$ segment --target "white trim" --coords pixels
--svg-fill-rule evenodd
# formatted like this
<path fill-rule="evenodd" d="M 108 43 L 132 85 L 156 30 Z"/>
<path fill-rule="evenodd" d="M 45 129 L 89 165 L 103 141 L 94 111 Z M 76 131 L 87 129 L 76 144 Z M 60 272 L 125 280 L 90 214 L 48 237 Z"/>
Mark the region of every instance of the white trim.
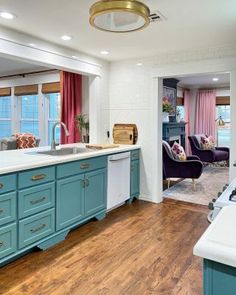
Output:
<path fill-rule="evenodd" d="M 16 41 L 12 41 L 5 38 L 0 38 L 0 56 L 11 58 L 14 57 L 27 62 L 33 62 L 43 66 L 50 67 L 54 67 L 58 69 L 61 69 L 73 72 L 75 72 L 87 75 L 92 75 L 101 76 L 101 65 L 97 64 L 94 64 L 90 62 L 85 60 L 75 59 L 69 56 L 56 52 L 45 49 L 40 48 L 33 48 L 31 47 Z"/>

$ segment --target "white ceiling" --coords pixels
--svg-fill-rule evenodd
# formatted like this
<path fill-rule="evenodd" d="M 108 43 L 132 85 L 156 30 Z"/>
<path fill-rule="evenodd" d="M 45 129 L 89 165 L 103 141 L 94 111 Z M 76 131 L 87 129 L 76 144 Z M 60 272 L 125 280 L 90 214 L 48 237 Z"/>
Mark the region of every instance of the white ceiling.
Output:
<path fill-rule="evenodd" d="M 36 71 L 39 71 L 47 69 L 47 68 L 39 66 L 34 64 L 18 61 L 4 58 L 0 57 L 0 77 L 10 75 L 25 73 Z"/>
<path fill-rule="evenodd" d="M 169 51 L 176 51 L 192 49 L 199 49 L 218 46 L 236 44 L 236 36 L 235 32 L 236 26 L 236 0 L 230 0 L 147 0 L 143 1 L 150 7 L 151 11 L 160 11 L 167 19 L 166 21 L 154 23 L 142 31 L 125 34 L 117 34 L 98 31 L 90 26 L 88 21 L 89 17 L 89 8 L 96 0 L 42 0 L 38 1 L 26 0 L 0 0 L 0 10 L 6 10 L 16 14 L 17 18 L 11 21 L 1 19 L 0 24 L 58 44 L 62 44 L 74 49 L 96 56 L 100 56 L 100 50 L 109 50 L 111 54 L 103 58 L 110 60 L 115 60 L 148 56 Z M 67 42 L 60 40 L 60 36 L 64 34 L 68 34 L 73 36 L 73 40 Z"/>
<path fill-rule="evenodd" d="M 214 73 L 216 74 L 201 75 L 189 76 L 181 77 L 177 77 L 177 78 L 180 82 L 179 81 L 178 86 L 185 87 L 202 88 L 207 87 L 217 87 L 215 88 L 222 87 L 229 87 L 230 85 L 230 74 L 228 73 Z M 218 81 L 214 81 L 211 79 L 216 78 L 220 79 Z"/>

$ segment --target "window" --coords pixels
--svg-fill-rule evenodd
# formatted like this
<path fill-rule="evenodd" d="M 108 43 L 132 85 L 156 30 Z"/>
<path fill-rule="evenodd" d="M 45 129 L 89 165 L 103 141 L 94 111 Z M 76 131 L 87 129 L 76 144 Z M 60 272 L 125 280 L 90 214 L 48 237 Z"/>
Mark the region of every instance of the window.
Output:
<path fill-rule="evenodd" d="M 31 133 L 40 138 L 40 145 L 50 145 L 52 136 L 52 127 L 55 122 L 60 121 L 60 93 L 57 88 L 52 90 L 50 87 L 49 91 L 56 91 L 52 93 L 42 93 L 41 91 L 33 95 L 31 94 L 20 94 L 12 89 L 13 96 L 0 96 L 0 139 L 4 137 L 8 137 L 15 133 L 21 132 L 24 133 Z M 56 141 L 60 142 L 60 127 L 56 127 L 55 136 Z M 44 85 L 48 86 L 48 84 L 59 84 L 57 83 L 49 83 Z M 42 88 L 37 86 L 36 92 L 37 90 Z M 17 90 L 19 92 L 19 86 Z"/>
<path fill-rule="evenodd" d="M 49 111 L 48 114 L 48 144 L 51 144 L 52 134 L 52 127 L 56 122 L 60 121 L 60 111 L 61 113 L 60 104 L 60 93 L 50 93 L 52 94 L 47 94 L 48 104 Z M 60 142 L 60 127 L 57 127 L 55 131 L 55 138 L 57 142 Z"/>
<path fill-rule="evenodd" d="M 223 126 L 219 126 L 217 123 L 217 140 L 218 146 L 229 146 L 230 144 L 230 105 L 220 105 L 216 106 L 216 116 L 217 120 L 221 115 L 221 117 L 225 123 L 225 125 Z"/>
<path fill-rule="evenodd" d="M 184 105 L 179 105 L 177 106 L 176 107 L 176 112 L 179 112 L 180 115 L 180 119 L 183 120 L 184 120 L 185 113 L 184 109 Z"/>
<path fill-rule="evenodd" d="M 20 132 L 27 133 L 27 132 L 32 133 L 37 136 L 39 136 L 39 110 L 38 95 L 25 95 L 20 97 L 19 96 L 21 113 L 20 120 Z"/>
<path fill-rule="evenodd" d="M 11 96 L 6 96 L 8 97 L 0 97 L 0 138 L 10 136 L 12 132 L 11 131 L 11 116 L 12 118 L 11 109 Z"/>

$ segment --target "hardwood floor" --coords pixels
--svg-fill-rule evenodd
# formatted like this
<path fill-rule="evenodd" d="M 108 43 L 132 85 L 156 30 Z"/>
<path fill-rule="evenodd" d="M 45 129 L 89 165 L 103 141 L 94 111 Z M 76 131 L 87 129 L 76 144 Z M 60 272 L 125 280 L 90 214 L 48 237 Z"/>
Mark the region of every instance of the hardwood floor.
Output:
<path fill-rule="evenodd" d="M 71 232 L 65 241 L 46 251 L 39 251 L 31 253 L 0 269 L 0 294 L 49 295 L 57 294 L 62 295 L 85 295 L 89 294 L 100 295 L 141 295 L 145 294 L 168 295 L 202 295 L 201 259 L 192 255 L 192 249 L 197 240 L 208 225 L 206 217 L 207 213 L 206 207 L 176 201 L 166 200 L 161 204 L 153 204 L 141 201 L 136 201 L 130 205 L 125 205 L 113 211 L 102 221 L 91 222 Z"/>

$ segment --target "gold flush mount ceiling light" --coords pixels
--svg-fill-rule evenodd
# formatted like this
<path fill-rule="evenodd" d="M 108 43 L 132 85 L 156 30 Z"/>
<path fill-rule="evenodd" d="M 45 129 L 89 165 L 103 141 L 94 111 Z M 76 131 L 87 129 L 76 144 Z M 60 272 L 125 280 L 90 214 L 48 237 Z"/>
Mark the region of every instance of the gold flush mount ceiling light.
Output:
<path fill-rule="evenodd" d="M 143 3 L 139 1 L 133 0 L 102 0 L 93 4 L 90 9 L 90 24 L 96 28 L 101 30 L 110 32 L 123 33 L 135 31 L 139 30 L 149 25 L 150 21 L 149 17 L 150 11 L 148 7 Z"/>

